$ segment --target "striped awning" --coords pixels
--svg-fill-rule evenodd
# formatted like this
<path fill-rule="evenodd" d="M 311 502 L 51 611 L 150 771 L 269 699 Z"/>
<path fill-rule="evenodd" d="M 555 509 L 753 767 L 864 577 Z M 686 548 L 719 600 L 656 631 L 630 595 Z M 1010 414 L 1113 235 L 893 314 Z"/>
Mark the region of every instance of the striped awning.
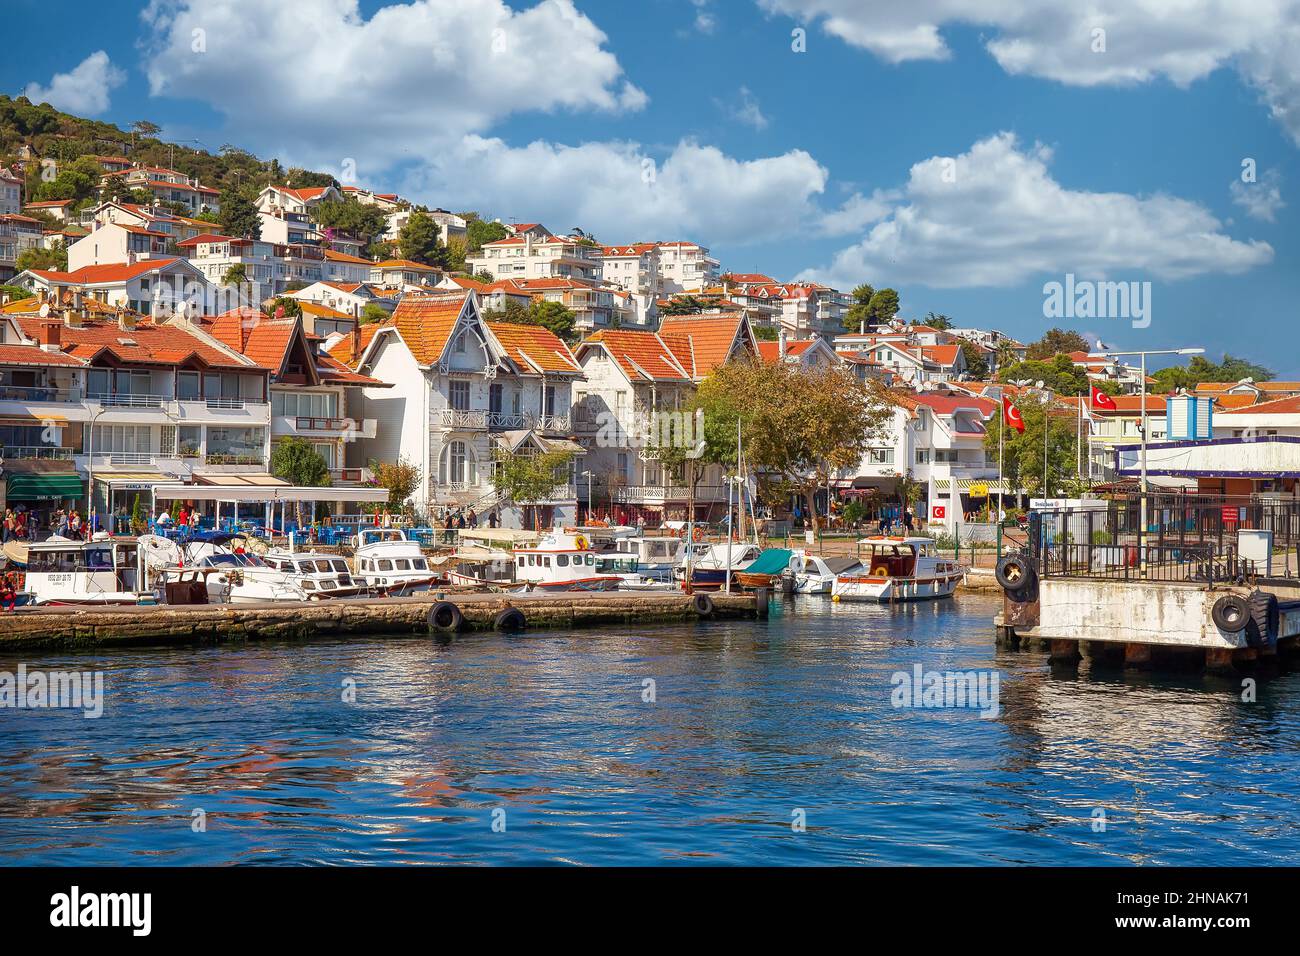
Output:
<path fill-rule="evenodd" d="M 1014 494 L 1016 490 L 1008 485 L 1003 487 L 996 478 L 992 479 L 959 478 L 957 479 L 936 479 L 935 484 L 936 491 L 943 492 L 951 492 L 952 481 L 955 481 L 959 493 L 969 492 L 972 485 L 979 484 L 987 485 L 991 494 Z"/>

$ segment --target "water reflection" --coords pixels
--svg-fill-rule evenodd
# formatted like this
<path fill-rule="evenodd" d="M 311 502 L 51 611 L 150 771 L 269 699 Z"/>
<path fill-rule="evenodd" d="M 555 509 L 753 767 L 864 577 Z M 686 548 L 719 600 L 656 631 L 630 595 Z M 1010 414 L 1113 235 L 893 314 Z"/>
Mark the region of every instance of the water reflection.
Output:
<path fill-rule="evenodd" d="M 469 635 L 447 648 L 419 638 L 85 653 L 41 664 L 105 670 L 106 715 L 97 721 L 62 712 L 0 711 L 0 825 L 7 837 L 0 856 L 7 863 L 457 862 L 514 863 L 1231 863 L 1293 859 L 1300 846 L 1296 736 L 1284 731 L 1300 709 L 1300 685 L 1292 674 L 1260 685 L 1258 703 L 1242 703 L 1237 682 L 1188 675 L 1170 679 L 1121 672 L 1052 673 L 1043 656 L 996 651 L 992 642 L 993 600 L 964 596 L 954 601 L 893 608 L 805 599 L 778 607 L 770 622 L 643 628 L 608 633 Z M 890 675 L 919 663 L 928 670 L 999 670 L 1001 714 L 990 721 L 973 710 L 894 709 Z M 791 830 L 794 812 L 806 814 L 807 832 Z M 493 812 L 502 810 L 506 830 L 493 831 Z M 196 810 L 206 817 L 205 833 L 191 827 Z"/>

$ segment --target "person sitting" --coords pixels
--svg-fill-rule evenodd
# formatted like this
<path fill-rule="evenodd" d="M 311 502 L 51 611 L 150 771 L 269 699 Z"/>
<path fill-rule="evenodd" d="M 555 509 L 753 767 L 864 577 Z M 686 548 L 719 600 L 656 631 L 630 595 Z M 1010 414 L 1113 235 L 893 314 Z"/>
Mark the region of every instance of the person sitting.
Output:
<path fill-rule="evenodd" d="M 172 519 L 170 513 L 166 510 L 160 510 L 155 519 L 155 523 L 156 527 L 164 529 L 172 524 Z"/>

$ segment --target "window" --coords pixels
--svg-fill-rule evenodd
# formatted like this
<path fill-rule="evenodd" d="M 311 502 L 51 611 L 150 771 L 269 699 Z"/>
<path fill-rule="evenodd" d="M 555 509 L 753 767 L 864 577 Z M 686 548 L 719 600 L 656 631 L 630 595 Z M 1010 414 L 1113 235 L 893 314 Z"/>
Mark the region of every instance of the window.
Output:
<path fill-rule="evenodd" d="M 556 566 L 560 568 L 568 567 L 569 563 L 569 559 L 567 555 L 560 554 L 556 558 Z"/>
<path fill-rule="evenodd" d="M 503 406 L 503 393 L 504 386 L 500 383 L 494 383 L 490 386 L 489 393 L 489 412 L 493 414 L 501 414 Z"/>
<path fill-rule="evenodd" d="M 954 464 L 958 462 L 958 452 L 954 449 L 936 449 L 934 455 L 934 459 L 936 463 Z"/>
<path fill-rule="evenodd" d="M 555 387 L 551 385 L 543 385 L 543 415 L 552 416 L 555 414 Z"/>
<path fill-rule="evenodd" d="M 477 482 L 477 473 L 476 462 L 470 452 L 468 445 L 462 441 L 453 441 L 447 446 L 442 455 L 441 470 L 441 479 L 443 483 L 454 483 L 473 484 Z"/>
<path fill-rule="evenodd" d="M 201 376 L 199 372 L 183 371 L 177 373 L 177 397 L 182 400 L 198 400 L 201 396 Z"/>
<path fill-rule="evenodd" d="M 916 464 L 928 464 L 930 461 L 930 449 L 924 448 L 918 448 L 915 452 L 915 460 Z"/>
<path fill-rule="evenodd" d="M 448 398 L 450 407 L 456 410 L 468 410 L 470 406 L 470 388 L 468 380 L 452 380 L 449 384 Z"/>

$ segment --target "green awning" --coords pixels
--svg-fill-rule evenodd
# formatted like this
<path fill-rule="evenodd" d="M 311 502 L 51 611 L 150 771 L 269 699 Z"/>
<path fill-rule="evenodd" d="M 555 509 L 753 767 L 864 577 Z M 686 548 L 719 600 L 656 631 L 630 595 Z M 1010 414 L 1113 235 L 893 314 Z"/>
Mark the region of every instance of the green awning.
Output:
<path fill-rule="evenodd" d="M 763 550 L 757 559 L 744 569 L 745 573 L 768 574 L 778 574 L 788 566 L 792 551 L 788 549 L 780 549 L 775 548 Z"/>
<path fill-rule="evenodd" d="M 7 475 L 7 499 L 13 500 L 55 499 L 83 497 L 86 493 L 85 482 L 75 474 L 27 474 L 19 473 Z"/>

